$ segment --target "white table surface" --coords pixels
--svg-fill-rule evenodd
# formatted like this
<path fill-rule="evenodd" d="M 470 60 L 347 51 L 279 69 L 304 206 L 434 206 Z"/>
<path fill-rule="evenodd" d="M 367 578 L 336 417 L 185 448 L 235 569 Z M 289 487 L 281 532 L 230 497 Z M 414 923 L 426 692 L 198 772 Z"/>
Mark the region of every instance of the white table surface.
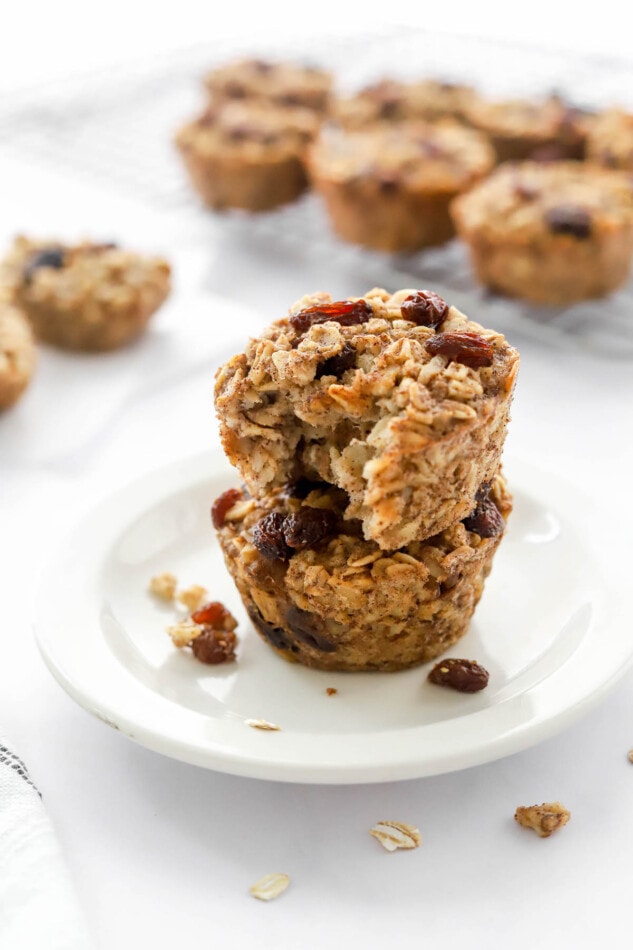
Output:
<path fill-rule="evenodd" d="M 210 401 L 211 367 L 161 392 L 160 387 L 138 399 L 84 451 L 26 462 L 16 426 L 0 445 L 3 616 L 0 643 L 0 721 L 28 765 L 52 817 L 97 945 L 106 950 L 185 947 L 282 948 L 416 946 L 544 948 L 626 946 L 630 917 L 633 768 L 626 755 L 633 742 L 633 676 L 629 674 L 613 694 L 572 728 L 528 751 L 482 767 L 430 779 L 372 786 L 335 787 L 287 785 L 234 778 L 178 763 L 141 748 L 89 716 L 64 694 L 43 666 L 29 628 L 34 582 L 47 547 L 69 523 L 114 487 L 167 461 L 218 444 Z M 577 484 L 597 501 L 612 528 L 611 553 L 614 562 L 630 558 L 633 379 L 630 363 L 554 348 L 516 335 L 523 361 L 508 449 Z M 19 230 L 57 234 L 96 230 L 144 247 L 164 249 L 177 262 L 177 299 L 185 301 L 191 285 L 203 277 L 211 289 L 259 308 L 264 324 L 307 289 L 326 288 L 341 296 L 364 290 L 346 285 L 345 275 L 306 260 L 299 271 L 285 273 L 281 262 L 253 260 L 247 283 L 218 242 L 196 252 L 183 250 L 173 220 L 32 166 L 0 159 L 1 237 Z M 572 811 L 572 822 L 559 834 L 545 841 L 515 826 L 515 806 L 559 799 Z M 366 832 L 374 821 L 386 818 L 407 821 L 420 827 L 424 843 L 418 851 L 386 854 Z M 269 906 L 252 900 L 246 890 L 258 877 L 276 869 L 291 874 L 291 890 Z M 23 426 L 31 427 L 39 380 L 17 409 Z M 239 330 L 232 322 L 217 328 L 218 351 L 238 342 Z M 73 420 L 58 418 L 61 433 Z M 42 353 L 43 370 L 50 365 L 50 354 Z"/>

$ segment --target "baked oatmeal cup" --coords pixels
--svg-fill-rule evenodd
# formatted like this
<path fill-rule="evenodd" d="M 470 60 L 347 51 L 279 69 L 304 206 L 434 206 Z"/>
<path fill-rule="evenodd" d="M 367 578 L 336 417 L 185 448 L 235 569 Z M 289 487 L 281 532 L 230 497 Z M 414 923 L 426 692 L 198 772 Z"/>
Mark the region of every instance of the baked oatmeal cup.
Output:
<path fill-rule="evenodd" d="M 314 66 L 285 62 L 273 62 L 261 59 L 243 59 L 228 63 L 213 70 L 205 77 L 205 84 L 214 101 L 254 99 L 284 107 L 299 106 L 321 113 L 327 109 L 332 86 L 332 77 L 329 72 Z"/>
<path fill-rule="evenodd" d="M 485 137 L 450 120 L 445 120 L 433 125 L 422 122 L 381 123 L 368 129 L 349 131 L 333 126 L 326 126 L 308 153 L 308 168 L 313 185 L 324 201 L 333 229 L 344 240 L 369 248 L 390 252 L 405 252 L 442 244 L 454 237 L 454 227 L 448 209 L 454 196 L 466 190 L 490 171 L 494 163 L 494 154 Z"/>
<path fill-rule="evenodd" d="M 280 107 L 255 100 L 212 105 L 197 119 L 180 128 L 175 140 L 193 186 L 205 204 L 215 209 L 236 208 L 252 211 L 264 211 L 295 200 L 306 189 L 308 182 L 303 160 L 306 148 L 318 132 L 319 122 L 313 112 L 303 108 Z"/>
<path fill-rule="evenodd" d="M 452 210 L 458 234 L 466 242 L 477 279 L 496 292 L 542 304 L 560 305 L 608 294 L 623 284 L 628 277 L 633 251 L 633 186 L 625 174 L 585 164 L 570 162 L 545 165 L 527 162 L 503 165 L 485 181 L 454 203 Z"/>
<path fill-rule="evenodd" d="M 15 404 L 29 385 L 36 363 L 36 353 L 33 335 L 29 322 L 22 312 L 6 300 L 0 299 L 0 411 Z"/>
<path fill-rule="evenodd" d="M 325 293 L 304 297 L 292 307 L 288 316 L 277 321 L 218 371 L 216 379 L 216 405 L 223 447 L 231 463 L 237 467 L 253 496 L 301 478 L 319 479 L 346 491 L 349 497 L 343 517 L 361 520 L 365 538 L 390 551 L 437 534 L 465 517 L 474 508 L 478 488 L 492 479 L 498 469 L 519 361 L 518 353 L 500 334 L 483 328 L 430 291 L 401 290 L 392 295 L 376 288 L 362 298 L 335 302 Z"/>
<path fill-rule="evenodd" d="M 633 171 L 633 115 L 619 109 L 611 109 L 597 116 L 594 121 L 587 137 L 587 160 L 609 168 L 618 169 L 629 172 Z"/>
<path fill-rule="evenodd" d="M 285 659 L 323 670 L 356 671 L 395 671 L 433 660 L 466 633 L 511 509 L 511 499 L 502 476 L 498 475 L 480 491 L 474 513 L 424 542 L 413 542 L 393 552 L 383 552 L 374 542 L 363 540 L 360 523 L 341 519 L 345 506 L 344 493 L 329 486 L 300 483 L 253 499 L 243 492 L 221 516 L 214 519 L 225 560 L 253 624 L 263 640 Z"/>
<path fill-rule="evenodd" d="M 67 349 L 85 351 L 105 351 L 121 347 L 141 335 L 151 317 L 170 294 L 170 267 L 166 260 L 124 250 L 115 245 L 84 242 L 72 246 L 50 241 L 36 241 L 19 236 L 0 266 L 0 283 L 16 304 L 28 317 L 38 338 L 43 341 Z"/>
<path fill-rule="evenodd" d="M 331 118 L 346 129 L 358 129 L 382 121 L 398 121 L 416 119 L 432 121 L 447 117 L 462 120 L 467 110 L 475 102 L 476 94 L 472 87 L 429 79 L 416 82 L 407 82 L 390 79 L 382 79 L 350 96 L 335 98 L 330 111 Z"/>
<path fill-rule="evenodd" d="M 492 143 L 499 163 L 510 160 L 535 159 L 541 157 L 548 160 L 583 159 L 585 142 L 591 119 L 585 112 L 565 102 L 555 95 L 542 101 L 535 101 L 518 99 L 498 101 L 492 101 L 479 97 L 472 100 L 465 109 L 465 122 L 487 135 Z"/>

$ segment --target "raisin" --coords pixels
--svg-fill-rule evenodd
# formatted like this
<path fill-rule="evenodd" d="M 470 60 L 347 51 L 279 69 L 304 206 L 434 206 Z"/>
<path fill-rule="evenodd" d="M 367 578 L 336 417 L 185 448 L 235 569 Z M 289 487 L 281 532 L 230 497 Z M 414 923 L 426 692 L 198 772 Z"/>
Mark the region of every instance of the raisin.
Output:
<path fill-rule="evenodd" d="M 236 124 L 226 129 L 225 135 L 229 141 L 238 142 L 256 137 L 256 131 L 253 126 L 245 123 L 240 124 Z"/>
<path fill-rule="evenodd" d="M 478 692 L 487 686 L 489 679 L 489 674 L 486 669 L 474 661 L 454 658 L 450 658 L 441 661 L 435 665 L 428 675 L 428 680 L 432 683 L 451 688 L 460 692 L 469 693 Z"/>
<path fill-rule="evenodd" d="M 341 351 L 337 354 L 319 363 L 316 372 L 316 378 L 319 379 L 325 376 L 334 376 L 339 379 L 345 371 L 353 367 L 355 363 L 356 351 L 354 347 L 349 343 L 345 343 Z"/>
<path fill-rule="evenodd" d="M 417 325 L 437 328 L 444 320 L 448 314 L 449 307 L 445 300 L 436 293 L 426 290 L 420 290 L 405 298 L 401 307 L 401 314 L 404 319 Z"/>
<path fill-rule="evenodd" d="M 394 119 L 398 115 L 399 109 L 399 99 L 395 96 L 391 98 L 386 97 L 380 101 L 378 108 L 378 117 L 384 119 Z"/>
<path fill-rule="evenodd" d="M 25 284 L 30 283 L 36 271 L 42 268 L 62 269 L 65 264 L 65 252 L 62 248 L 50 247 L 34 253 L 26 265 L 23 274 Z"/>
<path fill-rule="evenodd" d="M 573 205 L 561 205 L 548 209 L 545 213 L 545 219 L 551 233 L 569 235 L 583 241 L 591 236 L 592 225 L 591 216 L 586 209 Z"/>
<path fill-rule="evenodd" d="M 530 202 L 534 200 L 538 197 L 539 192 L 537 188 L 531 185 L 518 181 L 514 187 L 514 193 L 517 198 L 521 200 Z"/>
<path fill-rule="evenodd" d="M 242 83 L 234 80 L 230 80 L 225 84 L 224 89 L 225 94 L 230 98 L 235 98 L 240 99 L 245 97 L 247 93 Z"/>
<path fill-rule="evenodd" d="M 285 540 L 284 530 L 286 519 L 282 512 L 270 512 L 256 523 L 252 531 L 253 543 L 263 556 L 270 560 L 280 559 L 286 560 L 294 553 Z"/>
<path fill-rule="evenodd" d="M 488 495 L 489 486 L 478 493 L 476 506 L 472 513 L 462 521 L 465 528 L 477 534 L 483 538 L 490 538 L 499 536 L 505 530 L 505 522 L 496 504 Z"/>
<path fill-rule="evenodd" d="M 425 345 L 427 352 L 434 356 L 439 354 L 447 357 L 449 361 L 453 361 L 461 363 L 472 368 L 488 367 L 492 365 L 494 357 L 494 351 L 492 345 L 479 334 L 471 332 L 448 332 L 435 335 L 428 340 Z"/>
<path fill-rule="evenodd" d="M 331 321 L 336 322 L 343 326 L 350 326 L 367 322 L 373 314 L 372 307 L 363 299 L 355 301 L 340 301 L 311 307 L 292 315 L 289 321 L 294 330 L 298 333 L 304 333 L 313 325 Z"/>
<path fill-rule="evenodd" d="M 269 62 L 264 60 L 256 59 L 251 61 L 251 65 L 253 70 L 261 74 L 265 74 L 269 73 L 273 71 L 273 65 Z"/>
<path fill-rule="evenodd" d="M 285 493 L 290 497 L 297 498 L 303 500 L 313 491 L 319 489 L 327 488 L 327 483 L 320 481 L 315 481 L 302 477 L 288 484 L 285 489 Z"/>
<path fill-rule="evenodd" d="M 319 619 L 309 612 L 292 605 L 286 613 L 286 621 L 297 639 L 309 646 L 322 652 L 335 652 L 337 648 L 321 631 Z"/>
<path fill-rule="evenodd" d="M 338 524 L 338 518 L 335 512 L 329 509 L 314 508 L 303 505 L 297 512 L 285 517 L 283 528 L 283 534 L 286 544 L 294 550 L 304 550 L 313 547 L 333 534 Z"/>
<path fill-rule="evenodd" d="M 400 180 L 397 173 L 383 172 L 378 177 L 378 189 L 384 194 L 395 194 L 400 188 Z"/>
<path fill-rule="evenodd" d="M 289 650 L 294 653 L 297 653 L 299 649 L 295 644 L 291 642 L 286 632 L 280 627 L 272 625 L 265 620 L 257 608 L 251 607 L 248 612 L 252 622 L 263 638 L 268 642 L 276 649 L 285 651 Z"/>
<path fill-rule="evenodd" d="M 295 107 L 302 105 L 302 96 L 298 93 L 286 93 L 279 97 L 279 103 L 286 106 Z"/>
<path fill-rule="evenodd" d="M 223 629 L 224 622 L 231 617 L 230 613 L 221 602 L 208 602 L 191 614 L 191 619 L 196 623 L 202 625 L 209 626 L 214 629 L 219 630 Z"/>
<path fill-rule="evenodd" d="M 228 489 L 219 496 L 212 505 L 211 512 L 212 524 L 217 531 L 224 525 L 226 515 L 236 502 L 240 500 L 242 496 L 242 492 L 237 489 Z"/>
<path fill-rule="evenodd" d="M 235 659 L 235 649 L 237 638 L 233 632 L 215 630 L 211 627 L 205 627 L 204 632 L 194 639 L 191 644 L 191 648 L 194 655 L 200 662 L 207 664 L 221 664 Z"/>

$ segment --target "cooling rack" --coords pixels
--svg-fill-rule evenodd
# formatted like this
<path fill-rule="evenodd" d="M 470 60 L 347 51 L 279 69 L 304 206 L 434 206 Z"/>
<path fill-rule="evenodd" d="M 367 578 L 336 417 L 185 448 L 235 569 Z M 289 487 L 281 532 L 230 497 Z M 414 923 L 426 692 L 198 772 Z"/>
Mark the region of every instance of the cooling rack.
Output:
<path fill-rule="evenodd" d="M 127 64 L 14 94 L 0 105 L 0 132 L 5 150 L 91 181 L 101 189 L 127 194 L 178 221 L 178 233 L 193 240 L 203 232 L 202 217 L 212 215 L 200 209 L 189 189 L 172 144 L 174 128 L 199 109 L 203 100 L 200 76 L 227 57 L 252 54 L 317 62 L 335 71 L 340 88 L 349 90 L 386 74 L 404 78 L 428 75 L 447 81 L 470 82 L 488 94 L 537 96 L 555 91 L 584 108 L 598 108 L 615 103 L 633 108 L 633 63 L 477 39 L 394 27 L 379 34 L 322 37 L 281 46 L 217 42 Z M 291 267 L 295 259 L 334 260 L 349 271 L 353 285 L 416 286 L 428 284 L 480 321 L 510 334 L 514 330 L 557 346 L 576 346 L 610 358 L 633 358 L 633 282 L 608 299 L 557 308 L 540 308 L 496 297 L 477 287 L 470 274 L 465 250 L 458 242 L 412 255 L 384 255 L 344 245 L 333 236 L 316 196 L 309 195 L 295 204 L 264 214 L 226 213 L 214 216 L 214 226 L 230 235 L 236 248 L 242 237 L 250 255 L 262 247 L 277 246 Z"/>

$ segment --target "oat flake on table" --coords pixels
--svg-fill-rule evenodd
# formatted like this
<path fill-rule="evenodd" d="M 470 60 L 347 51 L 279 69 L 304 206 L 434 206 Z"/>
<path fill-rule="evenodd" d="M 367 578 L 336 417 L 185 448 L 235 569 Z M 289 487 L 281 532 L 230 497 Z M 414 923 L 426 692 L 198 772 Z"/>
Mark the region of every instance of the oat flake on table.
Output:
<path fill-rule="evenodd" d="M 370 834 L 377 839 L 386 850 L 392 852 L 398 849 L 413 849 L 419 847 L 422 839 L 419 830 L 414 826 L 404 823 L 392 821 L 383 821 L 377 823 L 374 827 L 370 829 Z"/>
<path fill-rule="evenodd" d="M 250 887 L 249 892 L 253 897 L 263 901 L 269 901 L 279 896 L 286 890 L 290 883 L 290 879 L 288 875 L 283 873 L 271 873 L 266 875 Z"/>

